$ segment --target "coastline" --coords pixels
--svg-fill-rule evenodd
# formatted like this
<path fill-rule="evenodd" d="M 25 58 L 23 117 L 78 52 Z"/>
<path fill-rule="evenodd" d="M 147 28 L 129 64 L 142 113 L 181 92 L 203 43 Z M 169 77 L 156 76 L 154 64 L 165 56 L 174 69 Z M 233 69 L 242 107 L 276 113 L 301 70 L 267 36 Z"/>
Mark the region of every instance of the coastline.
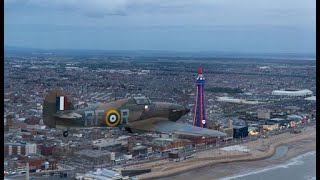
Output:
<path fill-rule="evenodd" d="M 215 174 L 215 176 L 209 177 L 203 177 L 198 179 L 210 179 L 227 180 L 240 179 L 238 180 L 247 179 L 253 179 L 253 177 L 257 178 L 258 177 L 262 177 L 259 179 L 270 179 L 265 175 L 268 174 L 272 174 L 272 172 L 280 172 L 285 170 L 294 168 L 295 166 L 298 167 L 302 165 L 300 164 L 304 164 L 304 161 L 300 160 L 305 158 L 306 157 L 313 157 L 315 154 L 315 150 L 314 150 L 299 154 L 295 154 L 298 155 L 291 158 L 286 161 L 270 162 L 263 162 L 263 160 L 257 161 L 250 165 L 242 163 L 243 166 L 247 168 L 250 167 L 250 168 L 245 170 L 245 171 L 234 173 L 230 175 L 230 174 L 226 176 L 218 173 Z M 292 175 L 290 178 L 290 174 L 285 174 L 289 176 L 287 177 L 281 176 L 281 178 L 279 178 L 279 174 L 273 174 L 276 175 L 272 178 L 275 179 L 292 179 Z M 314 175 L 312 174 L 308 174 L 309 177 L 314 177 Z M 181 177 L 175 178 L 174 177 L 171 179 L 181 179 Z"/>
<path fill-rule="evenodd" d="M 215 180 L 216 178 L 221 180 L 232 179 L 232 177 L 237 177 L 255 173 L 258 171 L 267 171 L 273 168 L 277 168 L 277 166 L 286 166 L 291 163 L 289 162 L 292 160 L 298 157 L 303 156 L 311 152 L 315 152 L 316 150 L 316 144 L 314 143 L 307 142 L 304 140 L 312 140 L 310 139 L 305 139 L 281 145 L 280 145 L 276 148 L 283 147 L 289 147 L 286 153 L 281 157 L 277 159 L 273 159 L 269 158 L 253 161 L 249 165 L 248 162 L 242 162 L 241 166 L 245 167 L 248 170 L 245 172 L 237 172 L 230 170 L 225 170 L 227 171 L 229 175 L 225 175 L 217 173 L 215 175 Z M 272 157 L 276 156 L 274 154 Z M 314 140 L 315 143 L 315 139 L 311 139 Z M 224 166 L 228 166 L 227 164 Z M 203 179 L 207 179 L 209 178 L 205 178 Z"/>
<path fill-rule="evenodd" d="M 181 174 L 191 172 L 196 170 L 200 168 L 204 168 L 211 167 L 214 165 L 218 166 L 238 162 L 251 162 L 253 168 L 259 166 L 257 162 L 269 158 L 275 154 L 277 147 L 284 145 L 289 146 L 288 151 L 283 157 L 272 162 L 277 164 L 282 162 L 282 163 L 294 157 L 316 149 L 316 145 L 315 140 L 316 136 L 315 125 L 305 127 L 303 131 L 299 134 L 294 134 L 286 133 L 270 137 L 267 139 L 259 139 L 259 140 L 241 144 L 241 145 L 246 146 L 251 150 L 249 153 L 237 152 L 223 152 L 219 149 L 209 150 L 202 152 L 198 152 L 196 158 L 179 162 L 175 162 L 163 161 L 157 164 L 155 163 L 148 163 L 141 166 L 147 166 L 152 167 L 152 171 L 149 173 L 140 175 L 136 178 L 141 179 L 158 179 L 168 177 L 175 179 Z M 234 175 L 238 172 L 233 173 L 231 170 L 230 172 L 219 173 L 215 174 L 215 178 L 221 178 Z"/>

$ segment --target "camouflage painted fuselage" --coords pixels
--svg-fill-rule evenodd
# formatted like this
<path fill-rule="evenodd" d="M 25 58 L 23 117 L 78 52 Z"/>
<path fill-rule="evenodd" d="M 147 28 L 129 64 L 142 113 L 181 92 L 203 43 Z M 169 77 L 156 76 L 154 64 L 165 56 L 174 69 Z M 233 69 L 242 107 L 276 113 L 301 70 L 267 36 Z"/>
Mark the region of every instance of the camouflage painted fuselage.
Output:
<path fill-rule="evenodd" d="M 110 118 L 115 118 L 115 121 L 120 121 L 114 126 L 126 127 L 129 125 L 139 124 L 146 125 L 152 122 L 152 118 L 156 118 L 158 120 L 162 120 L 164 119 L 172 121 L 177 121 L 182 116 L 190 111 L 188 108 L 178 104 L 158 102 L 154 103 L 147 99 L 143 99 L 142 103 L 137 101 L 142 99 L 132 98 L 123 99 L 103 104 L 97 104 L 84 109 L 75 110 L 71 102 L 67 103 L 66 111 L 58 111 L 56 107 L 56 97 L 65 96 L 64 92 L 58 91 L 52 91 L 46 96 L 43 107 L 43 118 L 46 125 L 51 128 L 60 128 L 64 129 L 69 128 L 94 127 L 104 127 L 113 126 L 110 122 Z M 108 112 L 115 112 L 113 111 L 119 112 L 119 117 L 116 112 L 114 115 L 108 116 Z"/>

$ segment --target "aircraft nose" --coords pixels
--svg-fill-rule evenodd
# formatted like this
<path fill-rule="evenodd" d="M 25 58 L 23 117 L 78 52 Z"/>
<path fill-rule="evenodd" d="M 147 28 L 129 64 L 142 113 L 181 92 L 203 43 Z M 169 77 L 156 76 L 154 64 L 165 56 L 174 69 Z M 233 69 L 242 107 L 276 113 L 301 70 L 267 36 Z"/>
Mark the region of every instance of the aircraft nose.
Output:
<path fill-rule="evenodd" d="M 189 108 L 186 106 L 182 105 L 178 105 L 177 110 L 178 108 L 178 111 L 182 112 L 183 115 L 188 114 L 190 112 L 190 108 Z"/>
<path fill-rule="evenodd" d="M 169 118 L 170 120 L 174 121 L 178 120 L 182 116 L 190 112 L 190 109 L 187 107 L 182 105 L 176 104 L 172 104 L 170 109 Z"/>
<path fill-rule="evenodd" d="M 189 107 L 185 106 L 184 105 L 185 110 L 183 111 L 185 111 L 184 115 L 189 113 L 191 111 Z"/>

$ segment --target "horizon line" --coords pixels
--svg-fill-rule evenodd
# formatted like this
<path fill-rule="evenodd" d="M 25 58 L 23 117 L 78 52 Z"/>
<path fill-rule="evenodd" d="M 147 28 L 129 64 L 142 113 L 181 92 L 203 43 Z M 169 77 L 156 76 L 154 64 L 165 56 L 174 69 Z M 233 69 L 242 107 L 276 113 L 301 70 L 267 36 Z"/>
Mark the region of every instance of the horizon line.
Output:
<path fill-rule="evenodd" d="M 79 51 L 83 50 L 88 51 L 118 51 L 139 52 L 145 51 L 156 52 L 177 53 L 229 53 L 233 54 L 260 55 L 264 54 L 267 55 L 307 55 L 316 56 L 316 52 L 282 52 L 278 51 L 272 52 L 264 52 L 256 51 L 252 52 L 246 51 L 232 51 L 224 50 L 226 51 L 220 50 L 166 50 L 146 49 L 111 49 L 91 48 L 52 48 L 32 47 L 26 47 L 10 45 L 4 45 L 4 50 L 8 49 L 9 48 L 10 50 L 14 49 L 19 50 L 17 49 L 24 50 L 31 50 L 52 51 Z"/>

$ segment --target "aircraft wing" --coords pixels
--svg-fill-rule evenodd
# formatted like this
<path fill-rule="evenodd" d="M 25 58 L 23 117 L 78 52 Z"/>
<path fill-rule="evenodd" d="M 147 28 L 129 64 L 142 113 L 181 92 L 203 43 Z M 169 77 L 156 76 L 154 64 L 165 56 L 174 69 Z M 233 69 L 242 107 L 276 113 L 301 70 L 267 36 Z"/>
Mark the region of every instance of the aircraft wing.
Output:
<path fill-rule="evenodd" d="M 202 136 L 208 136 L 221 137 L 226 136 L 226 134 L 222 132 L 205 128 L 201 128 L 190 125 L 179 123 L 174 122 L 167 120 L 163 120 L 161 121 L 157 121 L 150 123 L 138 124 L 134 124 L 130 125 L 130 127 L 135 129 L 148 131 L 152 131 L 166 133 L 185 134 L 195 135 Z"/>
<path fill-rule="evenodd" d="M 54 116 L 60 118 L 67 119 L 71 119 L 80 118 L 83 116 L 73 111 L 61 111 L 56 113 L 55 112 Z"/>

